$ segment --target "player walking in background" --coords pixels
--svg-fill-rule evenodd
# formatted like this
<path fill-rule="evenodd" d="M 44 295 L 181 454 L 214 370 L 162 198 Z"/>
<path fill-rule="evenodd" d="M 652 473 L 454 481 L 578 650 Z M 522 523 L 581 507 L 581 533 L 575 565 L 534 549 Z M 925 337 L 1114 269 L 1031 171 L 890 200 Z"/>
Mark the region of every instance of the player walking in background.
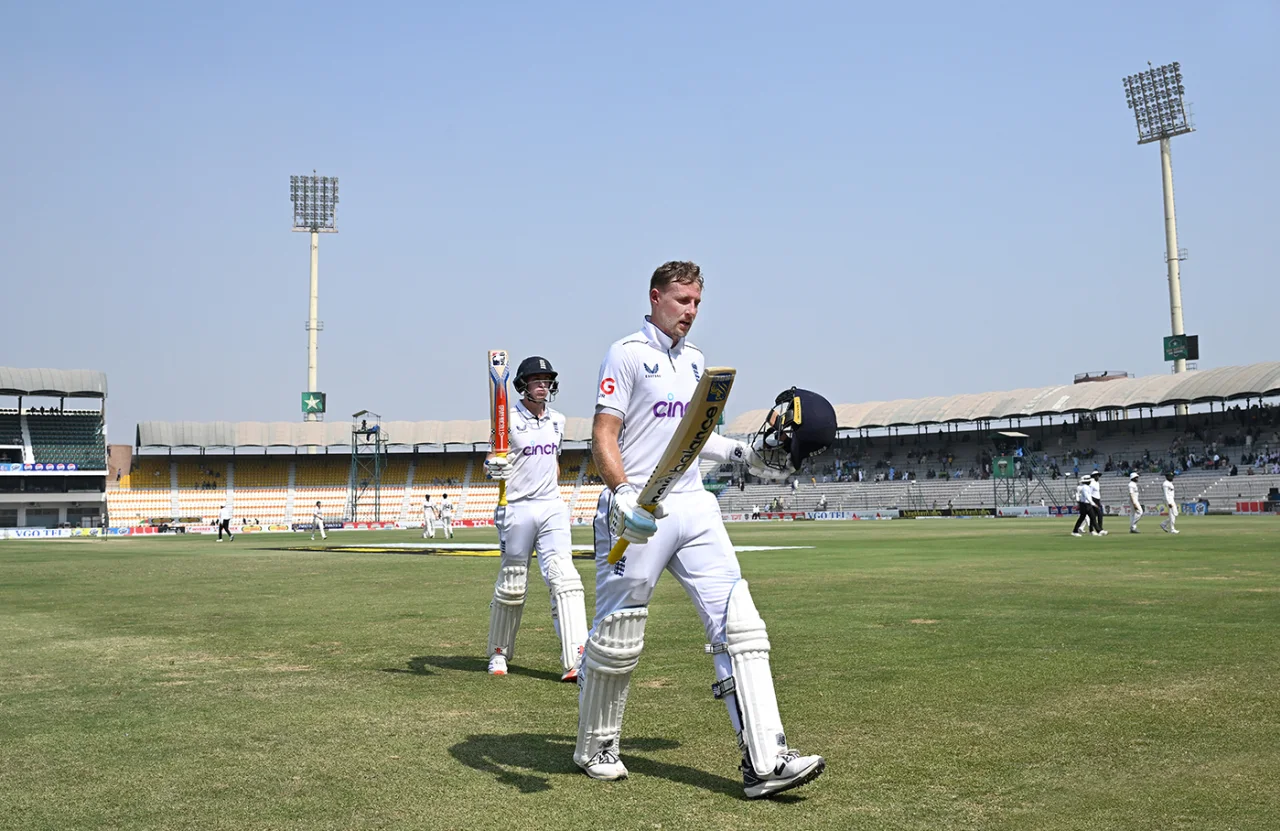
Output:
<path fill-rule="evenodd" d="M 445 538 L 452 539 L 454 535 L 452 528 L 452 520 L 454 508 L 453 504 L 450 500 L 447 493 L 444 493 L 439 508 L 443 534 Z"/>
<path fill-rule="evenodd" d="M 423 512 L 423 538 L 434 538 L 435 534 L 436 508 L 432 503 L 429 493 L 424 495 Z"/>
<path fill-rule="evenodd" d="M 1171 473 L 1167 473 L 1166 478 L 1162 485 L 1164 496 L 1164 500 L 1168 510 L 1168 516 L 1165 522 L 1160 524 L 1161 529 L 1169 533 L 1176 534 L 1180 533 L 1175 526 L 1178 511 L 1173 480 L 1175 476 Z"/>
<path fill-rule="evenodd" d="M 1072 536 L 1080 537 L 1082 528 L 1087 530 L 1092 521 L 1093 506 L 1090 488 L 1090 477 L 1086 473 L 1080 477 L 1076 491 L 1078 518 L 1073 528 Z"/>
<path fill-rule="evenodd" d="M 484 466 L 491 479 L 506 482 L 507 506 L 495 510 L 495 523 L 500 537 L 501 562 L 491 607 L 488 646 L 490 675 L 505 676 L 512 657 L 525 601 L 530 560 L 536 549 L 538 564 L 550 593 L 551 619 L 561 643 L 562 681 L 575 681 L 578 675 L 577 665 L 587 634 L 583 583 L 572 561 L 569 509 L 559 494 L 559 458 L 567 419 L 548 405 L 558 391 L 557 374 L 546 359 L 534 356 L 521 361 L 513 383 L 520 397 L 510 417 L 508 455 L 490 455 Z"/>
<path fill-rule="evenodd" d="M 745 793 L 752 799 L 793 788 L 815 779 L 826 767 L 822 756 L 805 756 L 788 747 L 777 706 L 769 660 L 770 644 L 720 516 L 717 499 L 702 487 L 697 464 L 690 464 L 652 513 L 638 504 L 638 494 L 662 458 L 706 367 L 702 352 L 686 340 L 701 301 L 703 279 L 697 265 L 687 262 L 668 262 L 653 272 L 649 293 L 651 312 L 640 330 L 612 344 L 602 364 L 593 427 L 593 455 L 607 488 L 601 495 L 594 524 L 597 577 L 595 618 L 581 664 L 579 725 L 574 760 L 592 779 L 623 779 L 628 773 L 618 754 L 621 726 L 630 680 L 642 651 L 648 604 L 662 571 L 670 571 L 692 600 L 705 626 L 715 667 L 714 695 L 725 700 L 731 725 L 739 737 Z M 753 475 L 782 480 L 793 471 L 796 460 L 819 448 L 787 436 L 792 463 L 774 469 L 755 447 L 711 433 L 701 458 L 745 463 Z M 616 564 L 609 564 L 608 554 L 619 536 L 632 546 Z M 831 436 L 836 422 L 831 409 Z M 779 424 L 779 431 L 796 426 Z"/>
<path fill-rule="evenodd" d="M 217 542 L 221 542 L 224 531 L 226 532 L 230 541 L 234 541 L 234 535 L 231 530 L 230 524 L 232 517 L 232 510 L 228 503 L 224 503 L 221 508 L 219 516 L 218 533 Z"/>
<path fill-rule="evenodd" d="M 1104 536 L 1108 533 L 1103 527 L 1104 511 L 1100 485 L 1101 473 L 1095 469 L 1090 477 L 1090 497 L 1093 508 L 1093 526 L 1095 535 Z"/>
<path fill-rule="evenodd" d="M 1131 505 L 1131 510 L 1130 533 L 1140 533 L 1138 529 L 1138 522 L 1142 518 L 1143 514 L 1138 482 L 1139 478 L 1139 473 L 1135 471 L 1130 474 L 1128 487 L 1129 491 L 1129 498 Z"/>
<path fill-rule="evenodd" d="M 313 528 L 311 539 L 314 540 L 317 532 L 319 533 L 322 540 L 325 540 L 327 537 L 324 525 L 324 518 L 320 500 L 317 501 L 314 508 L 312 520 Z"/>

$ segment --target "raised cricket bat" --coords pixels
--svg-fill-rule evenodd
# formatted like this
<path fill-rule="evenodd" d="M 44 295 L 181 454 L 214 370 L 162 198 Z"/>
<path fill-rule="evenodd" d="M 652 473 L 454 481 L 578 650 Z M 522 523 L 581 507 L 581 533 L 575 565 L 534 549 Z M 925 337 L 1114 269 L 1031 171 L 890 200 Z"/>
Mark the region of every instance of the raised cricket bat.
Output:
<path fill-rule="evenodd" d="M 670 489 L 690 467 L 697 465 L 699 454 L 717 425 L 736 377 L 736 369 L 724 367 L 712 367 L 705 370 L 663 455 L 638 497 L 638 504 L 650 512 L 666 497 Z M 628 540 L 620 539 L 609 552 L 608 563 L 615 564 L 622 558 L 629 544 Z"/>
<path fill-rule="evenodd" d="M 488 352 L 488 362 L 491 424 L 491 445 L 493 453 L 497 456 L 505 458 L 509 450 L 507 382 L 509 378 L 508 353 L 504 350 L 493 350 Z M 507 506 L 505 481 L 499 481 L 499 507 Z"/>

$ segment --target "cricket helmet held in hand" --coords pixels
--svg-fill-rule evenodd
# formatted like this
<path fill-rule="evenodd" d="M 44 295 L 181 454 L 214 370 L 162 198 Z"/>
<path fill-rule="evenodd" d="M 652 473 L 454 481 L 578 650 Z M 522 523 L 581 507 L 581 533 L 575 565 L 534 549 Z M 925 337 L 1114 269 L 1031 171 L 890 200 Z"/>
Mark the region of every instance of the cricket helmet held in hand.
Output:
<path fill-rule="evenodd" d="M 804 460 L 830 446 L 835 440 L 837 424 L 834 408 L 828 400 L 814 392 L 793 387 L 779 394 L 752 443 L 769 467 L 779 470 L 798 470 Z"/>

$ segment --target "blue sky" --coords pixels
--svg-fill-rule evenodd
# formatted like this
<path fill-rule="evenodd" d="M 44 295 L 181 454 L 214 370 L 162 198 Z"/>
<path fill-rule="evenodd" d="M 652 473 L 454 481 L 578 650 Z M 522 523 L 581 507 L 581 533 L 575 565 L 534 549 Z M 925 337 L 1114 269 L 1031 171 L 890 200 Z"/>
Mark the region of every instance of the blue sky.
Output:
<path fill-rule="evenodd" d="M 639 327 L 652 268 L 673 257 L 700 262 L 708 283 L 693 338 L 713 362 L 740 369 L 730 414 L 767 405 L 779 389 L 798 383 L 841 403 L 1049 385 L 1090 369 L 1164 373 L 1159 340 L 1169 329 L 1158 149 L 1139 145 L 1120 79 L 1153 63 L 1180 60 L 1199 131 L 1173 141 L 1186 328 L 1201 336 L 1202 368 L 1275 359 L 1280 283 L 1275 265 L 1277 43 L 1280 9 L 1274 2 L 1133 4 L 631 4 L 7 4 L 0 59 L 0 281 L 8 301 L 0 364 L 106 370 L 111 440 L 130 442 L 138 420 L 295 420 L 306 377 L 307 235 L 290 233 L 289 175 L 314 170 L 342 179 L 337 233 L 320 240 L 320 387 L 329 393 L 330 419 L 368 407 L 391 419 L 485 418 L 483 358 L 490 347 L 549 357 L 562 374 L 561 410 L 589 415 L 599 361 L 611 341 Z"/>

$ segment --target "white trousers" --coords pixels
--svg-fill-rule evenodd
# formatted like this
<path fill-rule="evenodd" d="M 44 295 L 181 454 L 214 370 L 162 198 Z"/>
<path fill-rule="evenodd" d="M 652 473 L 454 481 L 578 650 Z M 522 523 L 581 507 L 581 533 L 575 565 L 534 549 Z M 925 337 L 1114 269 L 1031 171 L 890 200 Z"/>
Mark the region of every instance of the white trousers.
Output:
<path fill-rule="evenodd" d="M 424 538 L 430 538 L 435 536 L 435 519 L 431 512 L 427 511 L 424 511 Z"/>
<path fill-rule="evenodd" d="M 442 530 L 446 538 L 453 538 L 452 523 L 452 516 L 446 516 L 441 519 L 441 524 Z"/>
<path fill-rule="evenodd" d="M 1138 522 L 1144 514 L 1144 512 L 1140 504 L 1131 506 L 1131 530 L 1136 529 Z"/>
<path fill-rule="evenodd" d="M 623 559 L 613 566 L 607 562 L 608 552 L 616 540 L 609 532 L 608 519 L 613 492 L 607 489 L 601 495 L 594 524 L 597 577 L 593 631 L 604 617 L 622 608 L 647 607 L 662 571 L 669 571 L 690 597 L 704 625 L 707 642 L 723 643 L 725 617 L 730 591 L 741 578 L 740 566 L 720 515 L 719 505 L 714 495 L 707 491 L 673 494 L 662 502 L 667 515 L 657 523 L 658 532 L 644 544 L 629 546 Z M 716 679 L 721 680 L 733 674 L 728 653 L 713 654 Z M 729 715 L 735 731 L 741 731 L 739 713 L 726 697 Z"/>
<path fill-rule="evenodd" d="M 495 523 L 498 529 L 501 553 L 501 567 L 516 566 L 528 567 L 532 554 L 536 551 L 540 572 L 551 593 L 551 611 L 557 634 L 561 635 L 555 591 L 558 574 L 574 569 L 570 531 L 570 518 L 568 506 L 558 496 L 550 499 L 516 501 L 495 510 Z"/>

